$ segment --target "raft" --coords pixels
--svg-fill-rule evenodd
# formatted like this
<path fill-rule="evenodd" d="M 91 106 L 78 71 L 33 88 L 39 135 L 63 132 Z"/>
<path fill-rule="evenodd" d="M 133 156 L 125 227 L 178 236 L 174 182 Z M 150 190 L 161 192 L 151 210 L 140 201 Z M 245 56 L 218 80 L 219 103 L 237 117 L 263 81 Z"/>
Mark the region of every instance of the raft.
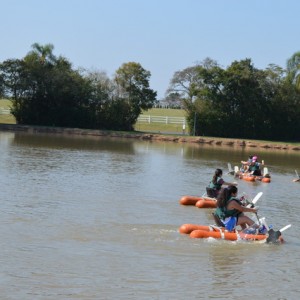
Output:
<path fill-rule="evenodd" d="M 271 182 L 271 178 L 269 177 L 264 177 L 256 176 L 256 180 L 266 183 L 270 183 Z"/>
<path fill-rule="evenodd" d="M 193 205 L 199 208 L 216 208 L 216 204 L 217 202 L 215 198 L 205 197 L 188 196 L 184 196 L 180 199 L 179 203 L 182 205 Z"/>
<path fill-rule="evenodd" d="M 180 234 L 189 234 L 191 238 L 211 238 L 227 240 L 232 241 L 240 240 L 255 241 L 266 242 L 270 234 L 249 234 L 242 231 L 229 232 L 223 227 L 211 226 L 191 224 L 183 224 L 179 229 Z M 284 242 L 281 234 L 276 241 L 280 243 Z"/>
<path fill-rule="evenodd" d="M 239 239 L 245 240 L 258 241 L 267 240 L 268 236 L 269 235 L 259 234 L 248 234 L 241 232 L 229 232 L 220 230 L 216 231 L 209 231 L 199 230 L 195 230 L 190 233 L 190 237 L 193 238 L 209 238 L 209 237 L 217 239 L 222 239 L 226 240 L 235 241 Z"/>
<path fill-rule="evenodd" d="M 247 181 L 254 182 L 256 179 L 256 177 L 251 175 L 245 174 L 241 174 L 243 173 L 239 174 L 239 178 L 244 180 Z"/>

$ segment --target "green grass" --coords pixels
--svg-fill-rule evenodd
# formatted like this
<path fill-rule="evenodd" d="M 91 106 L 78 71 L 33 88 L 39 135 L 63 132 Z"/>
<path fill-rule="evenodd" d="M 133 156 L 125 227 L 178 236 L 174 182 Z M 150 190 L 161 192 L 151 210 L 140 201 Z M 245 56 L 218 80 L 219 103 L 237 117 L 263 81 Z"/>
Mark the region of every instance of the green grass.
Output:
<path fill-rule="evenodd" d="M 164 132 L 168 132 L 178 134 L 182 134 L 183 130 L 181 124 L 174 124 L 152 123 L 141 123 L 137 122 L 134 127 L 135 130 L 138 131 Z M 143 111 L 143 115 L 157 116 L 174 117 L 184 117 L 186 116 L 186 112 L 184 110 L 180 109 L 172 109 L 158 108 L 154 108 L 146 111 Z M 188 133 L 188 129 L 187 126 L 185 132 Z"/>
<path fill-rule="evenodd" d="M 161 116 L 178 117 L 185 117 L 186 115 L 186 114 L 185 110 L 179 109 L 173 109 L 157 108 L 153 108 L 146 111 L 144 111 L 141 113 L 145 115 L 156 116 Z"/>
<path fill-rule="evenodd" d="M 16 124 L 16 121 L 13 115 L 0 114 L 0 123 L 7 124 Z M 12 107 L 12 102 L 10 100 L 4 99 L 0 99 L 0 108 L 7 109 Z"/>

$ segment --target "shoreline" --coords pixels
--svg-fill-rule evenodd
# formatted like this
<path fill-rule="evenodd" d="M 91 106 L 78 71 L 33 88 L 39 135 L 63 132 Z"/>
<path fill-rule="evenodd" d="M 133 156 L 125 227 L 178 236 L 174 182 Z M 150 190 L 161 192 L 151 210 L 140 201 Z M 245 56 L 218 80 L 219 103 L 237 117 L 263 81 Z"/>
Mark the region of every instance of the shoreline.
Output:
<path fill-rule="evenodd" d="M 242 139 L 220 138 L 193 136 L 163 134 L 159 133 L 133 132 L 114 131 L 104 130 L 98 130 L 74 128 L 55 127 L 9 124 L 0 124 L 0 131 L 24 132 L 31 133 L 62 134 L 60 135 L 74 135 L 100 137 L 125 138 L 131 138 L 149 141 L 161 141 L 166 142 L 187 143 L 202 144 L 214 146 L 239 147 L 242 148 L 257 148 L 275 150 L 285 150 L 287 151 L 292 150 L 296 151 L 300 150 L 300 144 L 299 146 L 282 142 L 283 143 L 270 142 Z"/>

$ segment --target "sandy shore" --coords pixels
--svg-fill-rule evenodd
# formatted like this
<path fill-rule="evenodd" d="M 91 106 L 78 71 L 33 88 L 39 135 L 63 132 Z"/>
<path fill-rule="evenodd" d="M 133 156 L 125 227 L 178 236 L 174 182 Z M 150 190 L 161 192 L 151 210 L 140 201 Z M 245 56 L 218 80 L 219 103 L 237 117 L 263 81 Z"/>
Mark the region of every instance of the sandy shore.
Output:
<path fill-rule="evenodd" d="M 33 133 L 47 133 L 52 134 L 75 135 L 100 137 L 125 138 L 133 138 L 143 140 L 183 143 L 190 143 L 212 145 L 235 147 L 258 148 L 280 150 L 300 150 L 300 146 L 290 144 L 280 143 L 238 139 L 222 138 L 200 137 L 177 135 L 168 135 L 151 133 L 131 132 L 122 132 L 98 130 L 94 130 L 73 128 L 54 127 L 34 126 L 10 124 L 0 124 L 0 130 L 3 131 L 24 132 Z"/>

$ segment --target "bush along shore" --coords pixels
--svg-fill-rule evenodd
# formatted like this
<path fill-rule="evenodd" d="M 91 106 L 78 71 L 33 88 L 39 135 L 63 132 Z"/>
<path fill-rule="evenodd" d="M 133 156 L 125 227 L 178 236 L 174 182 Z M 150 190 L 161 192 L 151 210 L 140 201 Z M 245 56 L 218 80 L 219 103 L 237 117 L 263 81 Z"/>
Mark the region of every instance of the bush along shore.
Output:
<path fill-rule="evenodd" d="M 238 139 L 205 137 L 182 135 L 176 135 L 155 133 L 137 132 L 107 131 L 109 130 L 95 130 L 74 128 L 54 127 L 36 126 L 12 124 L 0 124 L 0 130 L 3 131 L 24 132 L 31 133 L 56 134 L 67 135 L 74 135 L 98 137 L 127 138 L 133 138 L 142 140 L 153 141 L 175 142 L 180 143 L 187 143 L 202 144 L 214 146 L 242 147 L 249 148 L 258 148 L 278 150 L 300 150 L 300 145 L 281 142 L 271 142 L 255 140 Z"/>

